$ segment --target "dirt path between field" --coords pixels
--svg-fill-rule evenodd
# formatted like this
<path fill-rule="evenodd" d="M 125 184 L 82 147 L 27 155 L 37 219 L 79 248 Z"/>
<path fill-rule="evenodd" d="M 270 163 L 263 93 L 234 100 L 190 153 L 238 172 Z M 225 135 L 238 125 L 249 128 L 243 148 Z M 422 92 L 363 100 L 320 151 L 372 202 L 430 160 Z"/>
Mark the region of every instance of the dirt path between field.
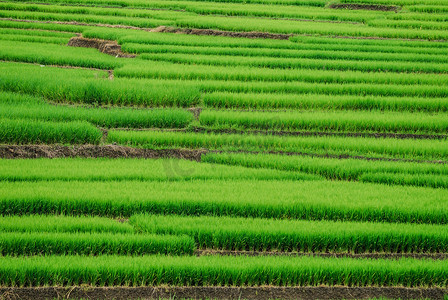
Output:
<path fill-rule="evenodd" d="M 303 256 L 312 256 L 330 258 L 341 258 L 345 257 L 357 259 L 367 258 L 374 259 L 395 259 L 406 258 L 423 259 L 444 260 L 448 259 L 448 253 L 319 253 L 291 252 L 269 251 L 237 251 L 225 250 L 203 249 L 194 251 L 197 256 L 217 255 L 226 256 L 296 256 L 298 257 Z"/>
<path fill-rule="evenodd" d="M 161 158 L 174 158 L 200 161 L 203 153 L 207 150 L 168 149 L 160 149 L 156 150 L 150 149 L 142 149 L 116 145 L 83 145 L 73 146 L 51 145 L 0 145 L 0 158 L 12 159 L 27 158 L 70 158 L 74 157 L 87 158 L 146 158 L 150 159 Z"/>
<path fill-rule="evenodd" d="M 140 299 L 158 299 L 162 298 L 175 299 L 203 299 L 207 298 L 216 299 L 256 299 L 260 300 L 269 299 L 364 299 L 370 298 L 409 299 L 421 299 L 426 298 L 438 300 L 443 300 L 448 293 L 448 289 L 435 287 L 429 288 L 385 287 L 352 287 L 336 286 L 298 287 L 277 287 L 271 286 L 249 287 L 174 287 L 170 286 L 144 287 L 93 287 L 87 286 L 61 287 L 29 287 L 15 288 L 4 287 L 0 288 L 0 299 L 31 299 L 35 300 L 48 299 Z"/>
<path fill-rule="evenodd" d="M 401 9 L 399 6 L 391 5 L 369 4 L 347 3 L 333 3 L 328 6 L 328 8 L 333 9 L 337 9 L 358 10 L 363 10 L 382 11 L 393 11 L 397 12 Z"/>
<path fill-rule="evenodd" d="M 77 36 L 70 39 L 67 45 L 72 47 L 76 47 L 93 48 L 97 49 L 101 52 L 113 56 L 123 58 L 135 58 L 137 55 L 122 52 L 121 47 L 116 41 L 109 40 L 95 39 L 85 38 L 81 36 Z"/>

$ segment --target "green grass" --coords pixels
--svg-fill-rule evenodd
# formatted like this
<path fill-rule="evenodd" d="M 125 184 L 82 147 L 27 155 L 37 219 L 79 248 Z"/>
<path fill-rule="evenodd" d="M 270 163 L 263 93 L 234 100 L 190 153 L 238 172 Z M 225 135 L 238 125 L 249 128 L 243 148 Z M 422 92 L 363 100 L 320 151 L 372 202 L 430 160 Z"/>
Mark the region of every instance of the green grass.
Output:
<path fill-rule="evenodd" d="M 57 122 L 37 121 L 25 119 L 12 119 L 2 118 L 0 121 L 0 143 L 9 144 L 88 144 L 97 144 L 101 141 L 102 133 L 99 129 L 86 122 L 73 121 L 71 122 Z"/>
<path fill-rule="evenodd" d="M 256 168 L 267 168 L 320 175 L 330 180 L 344 180 L 401 185 L 406 185 L 423 186 L 437 188 L 448 188 L 448 168 L 446 164 L 433 164 L 402 162 L 380 161 L 373 161 L 354 159 L 323 158 L 315 157 L 291 156 L 284 156 L 264 154 L 253 155 L 249 154 L 224 154 L 210 153 L 202 157 L 203 162 L 242 166 Z"/>
<path fill-rule="evenodd" d="M 335 110 L 370 110 L 393 111 L 405 111 L 412 112 L 416 111 L 429 112 L 448 112 L 448 102 L 443 98 L 395 97 L 371 96 L 341 95 L 301 94 L 265 93 L 243 93 L 221 92 L 213 92 L 204 94 L 202 101 L 206 107 L 217 108 L 269 109 L 312 109 Z"/>
<path fill-rule="evenodd" d="M 116 286 L 122 285 L 127 286 L 165 285 L 184 286 L 257 286 L 261 285 L 288 286 L 330 285 L 361 286 L 405 286 L 409 287 L 426 286 L 446 287 L 448 276 L 444 261 L 406 259 L 394 260 L 341 259 L 310 257 L 216 257 L 212 256 L 198 257 L 153 256 L 133 257 L 107 256 L 92 257 L 78 256 L 63 256 L 16 258 L 7 256 L 0 258 L 0 281 L 2 285 L 13 286 L 73 285 Z"/>
<path fill-rule="evenodd" d="M 30 255 L 56 255 L 60 254 L 77 255 L 102 255 L 106 254 L 129 255 L 158 254 L 157 253 L 180 255 L 178 254 L 193 254 L 195 247 L 193 239 L 183 236 L 145 235 L 138 234 L 106 233 L 73 233 L 11 232 L 9 233 L 0 233 L 0 251 L 1 255 L 11 255 L 15 256 Z"/>
<path fill-rule="evenodd" d="M 229 216 L 272 218 L 285 218 L 315 220 L 333 220 L 399 222 L 442 224 L 448 224 L 448 209 L 446 205 L 447 190 L 415 187 L 390 186 L 366 183 L 319 181 L 293 181 L 251 180 L 207 180 L 148 182 L 125 181 L 121 182 L 50 181 L 28 182 L 0 182 L 0 215 L 46 214 L 91 215 L 118 217 L 127 217 L 139 213 Z"/>
<path fill-rule="evenodd" d="M 199 120 L 201 125 L 209 127 L 273 130 L 300 131 L 341 132 L 387 132 L 439 134 L 444 134 L 448 132 L 448 115 L 442 114 L 435 115 L 422 113 L 390 112 L 349 112 L 306 111 L 288 112 L 249 112 L 205 110 L 201 112 Z"/>
<path fill-rule="evenodd" d="M 52 105 L 46 102 L 41 98 L 6 92 L 0 92 L 0 114 L 6 118 L 15 119 L 14 118 L 47 121 L 85 121 L 98 126 L 110 128 L 180 128 L 186 127 L 193 119 L 193 115 L 189 112 L 179 109 L 140 109 L 118 108 L 98 108 L 75 106 Z"/>
<path fill-rule="evenodd" d="M 448 231 L 446 226 L 405 224 L 369 223 L 345 222 L 316 221 L 275 220 L 223 217 L 201 217 L 137 215 L 131 217 L 130 222 L 137 230 L 145 233 L 185 235 L 193 237 L 199 248 L 207 248 L 231 250 L 262 251 L 332 252 L 372 253 L 377 252 L 397 253 L 448 252 Z"/>
<path fill-rule="evenodd" d="M 268 169 L 259 169 L 203 163 L 179 159 L 132 159 L 128 158 L 106 159 L 77 159 L 62 159 L 0 160 L 0 180 L 9 181 L 74 181 L 124 181 L 133 180 L 145 182 L 154 181 L 168 182 L 173 181 L 187 181 L 200 179 L 243 180 L 316 180 L 321 177 L 295 172 L 275 171 Z"/>
<path fill-rule="evenodd" d="M 122 233 L 122 234 L 135 232 L 133 228 L 129 223 L 121 223 L 115 220 L 109 218 L 77 216 L 51 215 L 28 215 L 24 216 L 2 216 L 0 219 L 0 230 L 2 233 L 11 232 L 22 232 L 26 233 L 37 232 L 72 233 Z"/>
<path fill-rule="evenodd" d="M 198 103 L 200 96 L 198 88 L 194 86 L 185 86 L 178 82 L 153 82 L 130 79 L 117 79 L 111 80 L 107 79 L 107 73 L 102 71 L 73 69 L 64 69 L 16 63 L 0 63 L 0 90 L 14 92 L 24 93 L 41 97 L 56 102 L 81 103 L 93 105 L 116 105 L 123 106 L 127 105 L 140 106 L 169 106 L 190 107 Z"/>
<path fill-rule="evenodd" d="M 115 142 L 119 144 L 147 148 L 190 148 L 194 149 L 203 148 L 224 151 L 254 151 L 265 152 L 276 151 L 328 155 L 359 156 L 381 158 L 401 158 L 425 160 L 447 160 L 448 156 L 447 140 L 400 139 L 388 138 L 321 136 L 279 136 L 258 134 L 225 134 L 152 131 L 128 131 L 110 130 L 106 140 L 111 143 Z"/>

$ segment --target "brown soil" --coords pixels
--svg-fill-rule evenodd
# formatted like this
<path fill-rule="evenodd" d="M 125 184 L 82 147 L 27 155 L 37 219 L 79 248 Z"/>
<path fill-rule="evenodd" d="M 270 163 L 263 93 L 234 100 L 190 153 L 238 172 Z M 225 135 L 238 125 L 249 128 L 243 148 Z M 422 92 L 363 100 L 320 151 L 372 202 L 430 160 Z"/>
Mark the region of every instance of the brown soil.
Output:
<path fill-rule="evenodd" d="M 105 287 L 75 286 L 73 287 L 23 287 L 19 288 L 7 287 L 0 288 L 0 299 L 31 299 L 35 300 L 46 299 L 140 299 L 158 299 L 162 298 L 175 299 L 256 299 L 260 300 L 267 299 L 359 299 L 378 298 L 382 297 L 392 299 L 421 299 L 426 298 L 443 300 L 448 293 L 448 288 L 417 288 L 395 287 L 355 287 L 333 286 L 299 287 L 275 287 L 271 286 L 249 287 L 174 287 L 170 286 L 146 287 Z"/>
<path fill-rule="evenodd" d="M 187 111 L 191 112 L 196 120 L 199 120 L 200 113 L 202 112 L 202 108 L 200 107 L 191 107 L 193 108 L 188 108 Z"/>
<path fill-rule="evenodd" d="M 116 145 L 106 145 L 102 146 L 94 145 L 66 146 L 58 145 L 0 145 L 0 158 L 14 159 L 27 158 L 66 158 L 71 157 L 94 158 L 146 158 L 150 159 L 163 158 L 175 158 L 199 161 L 201 160 L 201 155 L 208 151 L 204 150 L 164 149 L 155 150 L 134 148 Z"/>
<path fill-rule="evenodd" d="M 328 8 L 334 9 L 338 9 L 359 10 L 365 10 L 384 11 L 393 11 L 397 12 L 400 8 L 400 7 L 392 5 L 367 4 L 346 3 L 333 3 L 328 6 Z"/>
<path fill-rule="evenodd" d="M 121 51 L 121 46 L 115 41 L 104 40 L 98 39 L 91 39 L 78 36 L 79 37 L 74 37 L 69 40 L 68 46 L 76 47 L 95 48 L 101 52 L 112 56 L 119 57 L 128 58 L 132 58 L 136 57 L 136 55 L 125 53 Z"/>
<path fill-rule="evenodd" d="M 236 32 L 226 31 L 207 29 L 201 29 L 179 28 L 163 26 L 159 26 L 159 27 L 152 29 L 151 32 L 175 33 L 182 34 L 202 35 L 221 36 L 229 37 L 246 38 L 256 38 L 271 39 L 275 39 L 286 40 L 293 36 L 292 34 L 277 34 L 261 32 Z"/>
<path fill-rule="evenodd" d="M 195 253 L 198 256 L 212 255 L 233 256 L 312 256 L 323 257 L 340 258 L 345 257 L 358 259 L 362 258 L 381 259 L 397 259 L 404 258 L 425 259 L 444 260 L 448 259 L 448 253 L 315 253 L 293 252 L 267 251 L 239 251 L 223 250 L 205 249 L 200 250 L 196 250 Z"/>

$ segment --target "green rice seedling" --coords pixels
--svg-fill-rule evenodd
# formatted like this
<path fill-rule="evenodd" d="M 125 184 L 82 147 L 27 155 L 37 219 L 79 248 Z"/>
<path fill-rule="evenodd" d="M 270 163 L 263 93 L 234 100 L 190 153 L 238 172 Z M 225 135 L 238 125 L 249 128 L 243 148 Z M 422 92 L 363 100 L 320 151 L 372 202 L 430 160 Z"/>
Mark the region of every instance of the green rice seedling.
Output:
<path fill-rule="evenodd" d="M 297 44 L 296 49 L 256 48 L 240 48 L 220 46 L 208 47 L 202 45 L 198 46 L 188 46 L 165 44 L 153 44 L 125 43 L 122 48 L 128 52 L 150 54 L 142 57 L 157 60 L 174 60 L 177 62 L 190 63 L 194 62 L 214 64 L 260 64 L 265 63 L 265 67 L 292 68 L 299 66 L 306 66 L 307 62 L 310 66 L 312 63 L 303 59 L 312 59 L 321 61 L 321 68 L 324 66 L 346 69 L 353 68 L 362 69 L 361 65 L 354 62 L 357 61 L 364 61 L 364 70 L 368 70 L 371 68 L 376 71 L 381 70 L 397 70 L 404 69 L 411 64 L 406 63 L 400 64 L 393 64 L 389 62 L 411 62 L 409 61 L 432 63 L 433 67 L 435 62 L 446 63 L 446 57 L 441 54 L 429 53 L 413 53 L 408 51 L 395 53 L 388 52 L 383 49 L 380 51 L 358 51 L 354 52 L 350 47 L 345 47 L 329 49 L 323 49 L 317 45 L 301 44 Z M 185 54 L 201 54 L 199 58 L 188 56 Z M 278 59 L 265 60 L 261 60 L 261 57 L 266 58 L 283 58 L 283 60 Z M 225 59 L 219 60 L 213 55 L 224 56 Z M 173 57 L 166 55 L 154 55 L 157 54 L 168 54 L 178 54 Z M 285 62 L 284 58 L 288 58 L 290 62 L 289 67 Z M 251 57 L 250 61 L 246 62 L 244 57 Z M 333 59 L 337 61 L 337 64 L 332 64 Z M 417 64 L 423 68 L 424 64 Z M 383 65 L 388 61 L 387 67 Z M 430 67 L 431 63 L 425 66 Z M 252 58 L 259 58 L 256 60 Z"/>
<path fill-rule="evenodd" d="M 121 217 L 128 217 L 137 213 L 228 216 L 320 220 L 368 221 L 443 224 L 448 224 L 448 209 L 446 205 L 447 190 L 418 187 L 391 186 L 376 184 L 338 181 L 256 180 L 212 180 L 207 180 L 138 182 L 140 181 L 98 182 L 74 181 L 0 182 L 0 215 L 48 214 L 89 215 Z"/>
<path fill-rule="evenodd" d="M 52 122 L 36 121 L 25 119 L 12 119 L 2 118 L 0 121 L 0 143 L 23 144 L 38 144 L 42 143 L 49 144 L 59 143 L 66 144 L 98 144 L 102 137 L 102 132 L 97 128 L 86 122 L 73 121 L 71 122 Z"/>
<path fill-rule="evenodd" d="M 87 29 L 86 26 L 80 25 L 63 24 L 53 23 L 26 22 L 9 20 L 0 20 L 0 28 L 20 29 L 25 30 L 44 30 L 57 31 L 73 33 L 77 33 L 82 32 Z"/>
<path fill-rule="evenodd" d="M 199 119 L 201 125 L 219 128 L 232 128 L 274 130 L 304 130 L 330 132 L 334 131 L 339 132 L 395 132 L 418 133 L 436 133 L 443 134 L 448 132 L 448 116 L 442 113 L 436 115 L 424 113 L 388 112 L 375 112 L 371 111 L 367 112 L 354 112 L 346 111 L 340 112 L 316 111 L 308 112 L 304 111 L 290 112 L 245 112 L 217 110 L 206 110 L 201 112 Z"/>
<path fill-rule="evenodd" d="M 77 255 L 101 255 L 106 254 L 129 255 L 137 255 L 163 253 L 164 254 L 192 254 L 195 248 L 195 244 L 192 238 L 185 236 L 149 235 L 124 234 L 120 233 L 81 233 L 37 232 L 10 232 L 8 233 L 0 233 L 0 255 L 7 255 L 17 256 L 28 255 L 56 255 L 60 254 Z"/>
<path fill-rule="evenodd" d="M 0 59 L 7 61 L 14 61 L 34 63 L 53 65 L 74 66 L 104 69 L 113 69 L 122 66 L 123 62 L 121 58 L 115 58 L 106 54 L 101 53 L 95 49 L 88 49 L 80 47 L 69 47 L 58 45 L 53 45 L 46 43 L 32 43 L 16 41 L 3 41 L 0 47 Z"/>
<path fill-rule="evenodd" d="M 312 286 L 322 285 L 367 286 L 446 287 L 448 274 L 445 261 L 410 259 L 388 260 L 308 257 L 251 257 L 243 256 L 231 257 L 209 256 L 196 257 L 192 256 L 168 256 L 157 255 L 136 257 L 122 256 L 68 256 L 0 257 L 0 281 L 3 286 L 44 286 L 48 285 L 69 286 L 89 285 L 98 286 L 155 286 L 159 285 L 190 286 Z"/>
<path fill-rule="evenodd" d="M 253 151 L 268 152 L 273 151 L 344 156 L 358 156 L 380 158 L 403 158 L 425 160 L 447 160 L 448 155 L 447 140 L 404 139 L 357 137 L 321 136 L 282 136 L 239 134 L 209 134 L 150 131 L 143 132 L 110 130 L 106 141 L 120 144 L 148 148 L 190 148 L 194 149 L 205 148 L 213 150 L 236 151 Z"/>
<path fill-rule="evenodd" d="M 262 154 L 226 154 L 210 153 L 202 157 L 203 162 L 242 166 L 256 168 L 272 168 L 272 169 L 314 174 L 324 177 L 331 180 L 344 180 L 404 185 L 424 186 L 436 188 L 448 188 L 448 168 L 446 164 L 430 164 L 405 162 L 375 161 L 352 159 L 324 158 L 316 157 L 291 156 Z"/>
<path fill-rule="evenodd" d="M 448 25 L 444 22 L 430 21 L 410 20 L 369 20 L 368 23 L 370 26 L 381 27 L 397 28 L 418 29 L 424 29 L 433 30 L 431 29 L 440 30 L 448 30 Z M 448 7 L 445 11 L 448 12 Z"/>
<path fill-rule="evenodd" d="M 78 158 L 74 159 L 44 159 L 22 160 L 1 160 L 0 171 L 0 180 L 15 181 L 69 181 L 73 180 L 80 181 L 123 181 L 127 180 L 148 181 L 185 181 L 201 179 L 206 180 L 210 179 L 233 180 L 245 179 L 258 180 L 318 180 L 318 176 L 302 174 L 298 172 L 275 171 L 266 169 L 256 169 L 241 167 L 210 164 L 178 159 L 159 159 L 155 160 L 139 159 L 85 159 Z"/>
<path fill-rule="evenodd" d="M 448 102 L 443 98 L 397 97 L 369 96 L 343 95 L 301 94 L 251 93 L 213 92 L 204 94 L 202 101 L 206 107 L 215 108 L 232 108 L 255 109 L 314 109 L 337 110 L 379 110 L 383 111 L 430 112 L 448 112 Z"/>
<path fill-rule="evenodd" d="M 111 128 L 116 127 L 143 128 L 182 128 L 187 126 L 193 119 L 192 114 L 184 110 L 176 109 L 145 109 L 111 108 L 107 109 L 101 108 L 60 106 L 48 104 L 41 98 L 5 92 L 0 92 L 0 114 L 6 118 L 15 119 L 15 118 L 48 121 L 85 121 L 99 126 Z M 25 97 L 25 100 L 20 99 Z"/>
<path fill-rule="evenodd" d="M 14 92 L 25 93 L 42 97 L 57 102 L 82 103 L 94 105 L 123 105 L 146 106 L 171 106 L 190 107 L 195 105 L 199 102 L 200 94 L 197 85 L 185 85 L 180 82 L 153 82 L 130 79 L 120 79 L 109 80 L 106 72 L 91 70 L 68 69 L 13 63 L 0 63 L 0 90 Z"/>
<path fill-rule="evenodd" d="M 349 51 L 340 53 L 333 51 L 299 50 L 300 57 L 296 58 L 292 58 L 234 55 L 213 55 L 162 53 L 144 53 L 139 56 L 143 59 L 154 61 L 161 61 L 181 64 L 185 64 L 221 66 L 240 66 L 264 68 L 279 69 L 306 69 L 352 71 L 377 72 L 381 71 L 386 72 L 402 72 L 411 73 L 415 72 L 432 73 L 446 73 L 448 70 L 448 65 L 443 57 L 435 58 L 428 58 L 426 62 L 410 61 L 396 61 L 393 55 L 367 55 L 363 54 L 358 56 Z M 382 56 L 389 56 L 392 61 L 384 60 L 380 60 Z M 407 57 L 411 60 L 411 55 Z M 440 59 L 439 63 L 436 62 Z"/>
<path fill-rule="evenodd" d="M 43 44 L 57 44 L 61 45 L 66 44 L 70 40 L 67 38 L 52 37 L 42 36 L 18 35 L 12 34 L 3 34 L 0 36 L 0 40 L 5 41 L 11 42 L 14 41 L 21 42 L 25 42 L 30 43 L 28 42 Z M 3 52 L 3 48 L 1 51 Z"/>
<path fill-rule="evenodd" d="M 129 223 L 121 222 L 121 223 L 114 219 L 91 216 L 88 217 L 84 216 L 47 215 L 37 215 L 13 216 L 2 216 L 0 219 L 0 230 L 2 233 L 11 232 L 21 232 L 25 233 L 38 232 L 73 233 L 127 233 L 134 233 L 134 229 Z"/>
<path fill-rule="evenodd" d="M 187 216 L 135 215 L 130 218 L 130 222 L 137 230 L 145 233 L 162 234 L 187 235 L 193 237 L 198 247 L 229 250 L 262 251 L 334 252 L 371 253 L 379 252 L 396 253 L 448 252 L 448 231 L 446 226 L 434 225 L 399 224 L 320 221 L 283 220 L 225 217 Z"/>

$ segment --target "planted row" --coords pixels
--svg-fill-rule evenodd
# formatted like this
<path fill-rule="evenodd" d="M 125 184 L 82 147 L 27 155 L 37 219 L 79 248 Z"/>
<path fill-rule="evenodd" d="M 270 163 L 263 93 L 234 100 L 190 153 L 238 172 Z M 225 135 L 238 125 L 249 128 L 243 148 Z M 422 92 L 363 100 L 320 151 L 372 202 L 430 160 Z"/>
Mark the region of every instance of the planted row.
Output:
<path fill-rule="evenodd" d="M 17 256 L 28 255 L 59 255 L 63 254 L 74 255 L 101 255 L 106 254 L 129 255 L 155 254 L 159 253 L 166 254 L 193 254 L 195 247 L 194 241 L 191 238 L 184 236 L 152 235 L 111 233 L 60 233 L 38 232 L 11 232 L 0 234 L 0 254 Z"/>
<path fill-rule="evenodd" d="M 86 122 L 72 121 L 74 122 L 55 122 L 37 121 L 26 119 L 12 119 L 2 118 L 0 121 L 0 143 L 11 144 L 53 144 L 57 143 L 66 144 L 97 144 L 101 141 L 102 133 L 99 129 Z"/>
<path fill-rule="evenodd" d="M 9 181 L 50 181 L 54 180 L 63 181 L 123 181 L 127 180 L 148 181 L 185 181 L 201 179 L 206 180 L 211 179 L 236 180 L 240 179 L 263 180 L 315 180 L 320 177 L 297 172 L 274 171 L 270 169 L 257 169 L 235 166 L 230 166 L 202 163 L 181 159 L 142 159 L 118 158 L 116 159 L 62 159 L 0 160 L 0 180 Z"/>
<path fill-rule="evenodd" d="M 213 163 L 242 166 L 256 168 L 271 168 L 277 170 L 281 170 L 313 174 L 321 176 L 331 180 L 345 180 L 389 184 L 423 186 L 437 188 L 448 188 L 448 168 L 447 164 L 434 164 L 403 162 L 379 161 L 374 161 L 354 159 L 345 159 L 313 157 L 260 154 L 226 154 L 210 153 L 202 157 L 203 162 Z"/>
<path fill-rule="evenodd" d="M 446 226 L 434 225 L 373 223 L 319 221 L 277 220 L 247 218 L 179 216 L 136 215 L 131 217 L 130 222 L 139 231 L 147 233 L 161 234 L 187 235 L 194 238 L 198 248 L 207 248 L 231 250 L 262 251 L 334 252 L 372 253 L 376 252 L 397 253 L 448 252 L 448 231 Z"/>
<path fill-rule="evenodd" d="M 387 132 L 443 134 L 448 132 L 448 116 L 444 114 L 409 113 L 405 112 L 398 113 L 394 112 L 376 112 L 372 111 L 366 112 L 330 112 L 326 111 L 296 112 L 249 112 L 205 110 L 201 112 L 199 119 L 201 125 L 217 128 L 230 128 L 253 129 L 298 131 L 303 130 L 326 132 Z"/>
<path fill-rule="evenodd" d="M 152 286 L 163 285 L 186 286 L 298 286 L 334 285 L 355 286 L 406 286 L 410 287 L 425 286 L 435 286 L 446 287 L 448 283 L 448 272 L 445 261 L 405 259 L 395 260 L 342 259 L 310 257 L 229 257 L 207 256 L 199 257 L 177 256 L 163 256 L 158 255 L 141 257 L 109 256 L 88 257 L 80 256 L 59 256 L 18 258 L 6 256 L 0 258 L 0 283 L 5 286 L 76 286 L 80 285 L 107 286 Z"/>
<path fill-rule="evenodd" d="M 426 160 L 447 160 L 448 156 L 447 139 L 434 140 L 412 139 L 379 138 L 361 137 L 329 136 L 278 136 L 267 134 L 216 134 L 180 132 L 148 131 L 126 131 L 112 130 L 108 132 L 107 141 L 125 145 L 149 148 L 205 148 L 213 150 L 236 151 L 256 151 L 265 152 L 276 151 L 312 154 L 373 157 L 378 158 L 382 157 L 391 158 L 404 158 Z"/>
<path fill-rule="evenodd" d="M 53 181 L 47 182 L 0 182 L 0 215 L 50 214 L 89 215 L 121 217 L 128 217 L 138 213 L 231 216 L 269 218 L 288 218 L 295 219 L 400 222 L 448 224 L 447 190 L 439 189 L 393 186 L 363 183 L 336 181 L 308 181 L 286 180 L 278 181 L 277 180 L 208 180 L 145 182 L 130 181 L 112 182 Z"/>
<path fill-rule="evenodd" d="M 109 80 L 107 72 L 92 70 L 68 69 L 13 63 L 0 63 L 0 90 L 14 92 L 25 93 L 42 97 L 57 102 L 82 103 L 94 105 L 124 105 L 147 106 L 169 106 L 190 107 L 195 105 L 199 102 L 200 94 L 197 86 L 190 85 L 185 86 L 180 82 L 155 82 L 127 79 L 119 79 Z"/>
<path fill-rule="evenodd" d="M 115 127 L 142 128 L 182 128 L 187 126 L 193 119 L 192 114 L 184 110 L 176 109 L 146 109 L 110 108 L 106 109 L 102 108 L 60 106 L 48 104 L 41 98 L 5 92 L 0 92 L 0 114 L 4 117 L 12 119 L 12 118 L 48 121 L 86 121 L 94 125 L 111 128 Z"/>

